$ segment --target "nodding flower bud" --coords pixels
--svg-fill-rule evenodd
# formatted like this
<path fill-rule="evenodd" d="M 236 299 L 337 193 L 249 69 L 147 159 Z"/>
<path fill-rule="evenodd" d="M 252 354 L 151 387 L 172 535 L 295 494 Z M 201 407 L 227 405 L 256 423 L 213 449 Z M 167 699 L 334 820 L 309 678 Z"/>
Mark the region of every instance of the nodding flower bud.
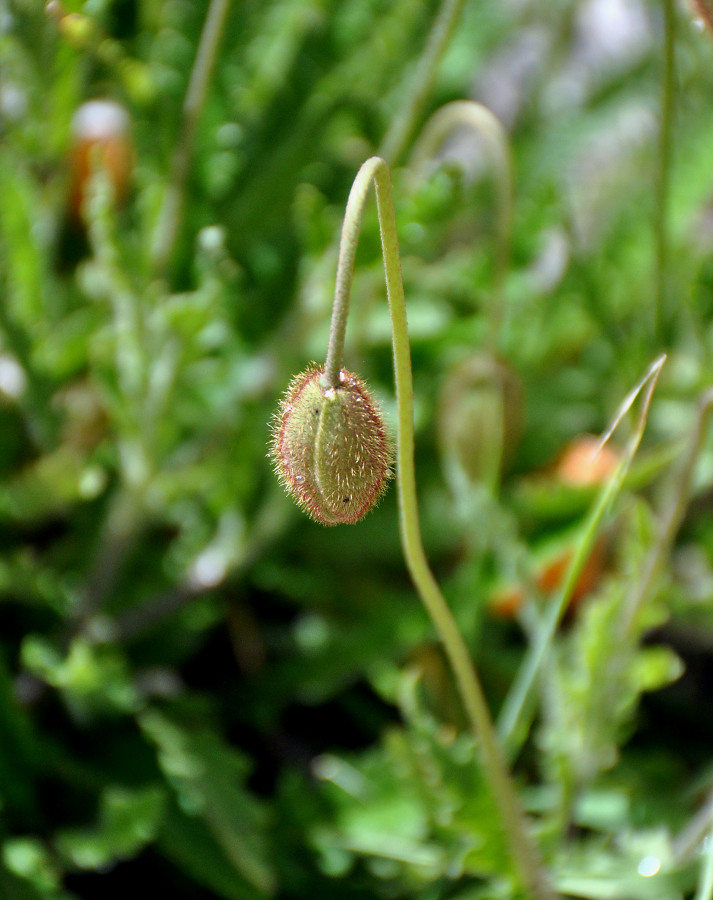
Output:
<path fill-rule="evenodd" d="M 324 368 L 313 365 L 291 381 L 274 419 L 271 452 L 276 472 L 282 484 L 301 507 L 315 519 L 325 525 L 357 522 L 378 502 L 391 475 L 391 447 L 379 407 L 362 380 L 345 370 L 339 372 L 340 384 L 335 388 L 325 388 L 322 383 Z"/>

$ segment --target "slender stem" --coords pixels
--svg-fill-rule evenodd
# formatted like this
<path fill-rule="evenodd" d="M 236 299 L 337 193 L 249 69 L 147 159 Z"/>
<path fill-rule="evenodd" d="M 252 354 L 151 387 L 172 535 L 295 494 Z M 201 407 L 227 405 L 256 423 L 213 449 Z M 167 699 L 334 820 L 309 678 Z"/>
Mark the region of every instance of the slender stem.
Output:
<path fill-rule="evenodd" d="M 431 30 L 404 102 L 392 121 L 379 149 L 380 157 L 391 164 L 401 156 L 415 128 L 418 117 L 429 95 L 437 67 L 444 53 L 464 4 L 464 0 L 442 0 L 441 7 Z M 359 223 L 352 229 L 345 220 L 339 252 L 341 258 L 345 250 L 345 232 L 349 230 L 355 245 L 358 237 Z M 327 359 L 328 382 L 335 387 L 338 374 Z M 324 256 L 323 261 L 334 253 L 334 248 L 331 244 Z M 346 325 L 346 319 L 339 327 L 343 343 L 343 336 Z M 370 182 L 367 178 L 364 193 L 368 190 Z M 338 278 L 342 268 L 341 264 L 338 269 Z M 348 283 L 352 284 L 350 273 Z M 341 359 L 341 346 L 338 354 Z"/>
<path fill-rule="evenodd" d="M 627 601 L 622 610 L 622 617 L 620 627 L 623 633 L 630 636 L 639 611 L 656 582 L 656 577 L 667 553 L 670 549 L 676 536 L 687 507 L 696 463 L 699 457 L 707 432 L 708 424 L 713 406 L 713 389 L 708 389 L 700 396 L 698 412 L 688 448 L 669 501 L 662 515 L 655 542 L 645 560 L 641 574 L 634 590 L 628 593 Z"/>
<path fill-rule="evenodd" d="M 368 192 L 377 170 L 384 161 L 377 157 L 372 157 L 363 164 L 354 181 L 348 198 L 340 241 L 335 290 L 323 383 L 326 388 L 337 388 L 339 384 L 339 371 L 343 362 L 345 338 L 356 253 L 361 222 Z"/>
<path fill-rule="evenodd" d="M 520 668 L 502 707 L 498 723 L 498 733 L 507 757 L 511 761 L 515 758 L 527 735 L 534 712 L 534 699 L 537 682 L 555 638 L 558 626 L 569 604 L 575 585 L 596 541 L 600 527 L 619 493 L 642 438 L 654 389 L 666 358 L 663 354 L 652 363 L 644 376 L 623 401 L 612 423 L 600 441 L 601 446 L 608 439 L 640 392 L 645 389 L 637 426 L 629 441 L 625 455 L 613 475 L 602 490 L 584 526 L 583 535 L 556 600 L 549 606 L 544 620 Z"/>
<path fill-rule="evenodd" d="M 700 846 L 707 834 L 711 833 L 713 825 L 713 792 L 709 792 L 707 799 L 699 810 L 673 840 L 672 847 L 674 863 L 680 867 L 689 861 L 700 850 Z M 710 838 L 713 840 L 713 833 Z"/>
<path fill-rule="evenodd" d="M 670 200 L 670 192 L 675 90 L 675 43 L 676 19 L 673 0 L 662 0 L 664 15 L 664 43 L 663 78 L 659 140 L 658 172 L 656 190 L 655 232 L 656 240 L 656 336 L 659 341 L 664 337 L 671 321 L 668 278 L 669 272 L 669 228 L 668 224 Z"/>
<path fill-rule="evenodd" d="M 396 162 L 404 150 L 413 132 L 419 115 L 431 91 L 437 67 L 444 53 L 464 4 L 464 0 L 444 0 L 432 28 L 409 89 L 406 100 L 392 121 L 379 149 L 380 156 L 390 163 Z"/>
<path fill-rule="evenodd" d="M 445 649 L 467 714 L 482 751 L 484 765 L 502 817 L 502 822 L 517 870 L 528 893 L 538 900 L 551 900 L 554 895 L 527 828 L 523 809 L 500 750 L 487 703 L 462 636 L 427 562 L 420 531 L 415 479 L 413 413 L 413 386 L 407 322 L 391 180 L 387 163 L 377 156 L 365 162 L 357 175 L 348 201 L 341 244 L 330 340 L 324 379 L 325 386 L 336 387 L 342 356 L 358 231 L 369 186 L 373 180 L 375 184 L 388 301 L 390 310 L 397 405 L 397 475 L 401 537 L 405 559 L 412 579 Z"/>
<path fill-rule="evenodd" d="M 179 230 L 183 206 L 185 183 L 189 172 L 196 130 L 216 58 L 219 42 L 231 0 L 211 0 L 198 47 L 183 107 L 179 140 L 173 158 L 170 181 L 165 193 L 156 228 L 151 254 L 154 267 L 159 274 L 163 274 L 170 260 Z"/>
<path fill-rule="evenodd" d="M 416 179 L 420 177 L 427 161 L 433 158 L 445 139 L 457 128 L 463 126 L 467 127 L 486 138 L 494 166 L 497 197 L 495 232 L 495 265 L 493 299 L 493 337 L 495 342 L 499 334 L 505 309 L 504 288 L 510 260 L 513 208 L 513 188 L 512 163 L 507 135 L 499 119 L 486 107 L 474 101 L 461 100 L 449 103 L 437 110 L 425 125 L 412 151 L 410 163 Z"/>
<path fill-rule="evenodd" d="M 713 897 L 713 831 L 711 831 L 706 838 L 703 853 L 701 876 L 695 898 L 695 900 L 711 900 Z"/>

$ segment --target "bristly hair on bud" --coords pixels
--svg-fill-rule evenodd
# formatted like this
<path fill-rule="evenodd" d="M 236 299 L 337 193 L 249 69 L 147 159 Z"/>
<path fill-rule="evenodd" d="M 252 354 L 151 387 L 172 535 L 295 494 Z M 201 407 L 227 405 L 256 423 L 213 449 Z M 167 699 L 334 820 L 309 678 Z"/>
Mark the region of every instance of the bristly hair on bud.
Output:
<path fill-rule="evenodd" d="M 322 524 L 331 525 L 356 522 L 375 506 L 383 493 L 392 474 L 392 448 L 379 407 L 362 379 L 345 370 L 340 370 L 337 388 L 325 388 L 322 383 L 325 368 L 313 364 L 292 380 L 274 417 L 270 452 L 278 478 L 287 491 L 306 512 Z"/>

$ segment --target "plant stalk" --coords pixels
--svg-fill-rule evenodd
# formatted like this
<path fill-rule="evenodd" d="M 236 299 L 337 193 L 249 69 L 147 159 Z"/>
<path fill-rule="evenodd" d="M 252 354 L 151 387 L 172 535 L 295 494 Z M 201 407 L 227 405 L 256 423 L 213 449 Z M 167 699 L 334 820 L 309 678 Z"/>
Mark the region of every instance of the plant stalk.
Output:
<path fill-rule="evenodd" d="M 215 65 L 218 47 L 231 0 L 211 0 L 201 35 L 182 110 L 182 119 L 177 146 L 173 157 L 170 181 L 165 192 L 155 232 L 151 255 L 154 268 L 159 275 L 163 275 L 170 261 L 179 231 L 183 208 L 186 179 L 189 173 L 195 137 L 200 115 L 205 99 L 209 82 Z"/>
<path fill-rule="evenodd" d="M 502 326 L 505 310 L 505 283 L 510 262 L 513 207 L 513 184 L 512 163 L 507 134 L 500 120 L 485 105 L 469 100 L 459 100 L 447 104 L 436 111 L 426 123 L 411 153 L 410 163 L 416 178 L 420 177 L 427 161 L 433 158 L 447 137 L 458 128 L 468 128 L 485 139 L 493 165 L 496 194 L 496 203 L 493 293 L 492 312 L 492 343 L 495 351 Z"/>
<path fill-rule="evenodd" d="M 713 897 L 713 830 L 707 836 L 702 855 L 701 875 L 696 893 L 695 900 L 711 900 Z"/>
<path fill-rule="evenodd" d="M 663 83 L 662 88 L 655 218 L 656 260 L 656 338 L 659 342 L 664 339 L 671 323 L 672 313 L 670 301 L 669 266 L 670 242 L 669 217 L 675 90 L 676 61 L 675 56 L 676 18 L 673 0 L 662 0 L 664 23 Z"/>
<path fill-rule="evenodd" d="M 604 445 L 640 393 L 644 392 L 636 427 L 629 441 L 623 458 L 615 471 L 600 493 L 584 525 L 583 534 L 556 599 L 549 606 L 543 621 L 518 672 L 502 707 L 498 723 L 498 733 L 507 759 L 511 762 L 515 759 L 528 734 L 534 713 L 535 691 L 541 671 L 550 653 L 559 625 L 569 604 L 575 586 L 599 534 L 601 527 L 620 492 L 643 435 L 654 390 L 667 356 L 663 354 L 654 361 L 638 384 L 628 393 L 609 427 L 600 440 L 600 446 Z"/>
<path fill-rule="evenodd" d="M 430 94 L 437 68 L 446 49 L 464 4 L 464 0 L 443 0 L 440 10 L 429 34 L 425 48 L 420 58 L 412 81 L 408 91 L 406 101 L 401 107 L 394 118 L 379 148 L 380 155 L 391 164 L 397 162 L 407 145 L 423 107 Z"/>
<path fill-rule="evenodd" d="M 710 416 L 713 409 L 713 389 L 708 389 L 700 396 L 698 411 L 687 449 L 673 487 L 672 493 L 662 513 L 655 542 L 645 560 L 635 589 L 627 594 L 627 601 L 623 607 L 620 627 L 623 634 L 630 636 L 639 611 L 649 597 L 657 582 L 657 576 L 664 561 L 673 544 L 688 506 L 696 463 L 700 455 L 707 433 Z"/>
<path fill-rule="evenodd" d="M 413 386 L 405 301 L 391 180 L 387 163 L 379 157 L 372 157 L 363 164 L 356 177 L 348 200 L 341 240 L 331 329 L 323 385 L 328 388 L 338 388 L 339 371 L 342 364 L 345 335 L 358 234 L 368 190 L 373 180 L 375 187 L 387 292 L 391 322 L 397 409 L 397 477 L 401 541 L 409 573 L 445 649 L 470 723 L 482 750 L 483 761 L 498 807 L 515 866 L 528 894 L 537 900 L 552 900 L 554 894 L 527 828 L 524 812 L 499 747 L 494 727 L 483 692 L 466 646 L 453 616 L 430 569 L 422 543 L 417 502 L 414 459 Z"/>

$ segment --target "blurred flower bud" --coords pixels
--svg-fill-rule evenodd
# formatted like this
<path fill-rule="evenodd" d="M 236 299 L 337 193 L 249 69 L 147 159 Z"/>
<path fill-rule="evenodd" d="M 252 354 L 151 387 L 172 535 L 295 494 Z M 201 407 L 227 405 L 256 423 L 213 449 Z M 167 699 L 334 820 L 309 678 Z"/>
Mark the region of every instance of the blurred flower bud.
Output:
<path fill-rule="evenodd" d="M 543 476 L 547 487 L 544 495 L 549 496 L 564 489 L 574 490 L 603 484 L 613 476 L 622 459 L 622 452 L 610 443 L 600 446 L 600 438 L 587 434 L 580 434 L 566 444 L 554 463 Z M 535 569 L 534 584 L 543 595 L 550 595 L 561 587 L 574 557 L 579 539 L 578 535 L 559 543 L 541 556 Z M 610 540 L 610 535 L 603 533 L 598 538 L 578 577 L 570 599 L 570 609 L 574 608 L 585 597 L 597 588 L 606 569 Z M 495 615 L 507 618 L 514 616 L 524 602 L 525 590 L 521 585 L 507 585 L 496 590 L 489 599 L 489 607 Z"/>
<path fill-rule="evenodd" d="M 615 471 L 621 460 L 621 453 L 610 444 L 600 445 L 600 439 L 592 435 L 584 434 L 578 436 L 568 443 L 557 460 L 555 468 L 557 478 L 564 484 L 575 486 L 583 486 L 605 482 Z"/>
<path fill-rule="evenodd" d="M 534 582 L 538 590 L 544 595 L 551 595 L 561 587 L 577 548 L 573 543 L 564 545 L 547 554 L 540 562 L 536 572 Z M 608 541 L 606 536 L 599 536 L 579 575 L 570 599 L 570 609 L 575 608 L 586 596 L 594 591 L 600 583 L 606 567 L 608 551 Z M 501 618 L 514 618 L 525 599 L 525 590 L 519 585 L 511 585 L 499 588 L 489 597 L 488 605 L 494 615 Z"/>
<path fill-rule="evenodd" d="M 340 371 L 340 384 L 335 390 L 322 386 L 323 368 L 312 366 L 292 380 L 274 419 L 271 453 L 278 478 L 288 492 L 305 511 L 318 521 L 327 525 L 356 522 L 374 506 L 384 491 L 391 473 L 391 449 L 380 410 L 363 381 L 345 370 Z"/>
<path fill-rule="evenodd" d="M 85 103 L 76 110 L 72 122 L 72 144 L 70 152 L 70 183 L 69 206 L 70 214 L 77 220 L 81 220 L 87 190 L 94 167 L 100 169 L 108 176 L 113 192 L 114 203 L 119 204 L 126 198 L 134 159 L 134 153 L 130 130 L 130 117 L 121 105 L 109 100 L 94 100 Z"/>
<path fill-rule="evenodd" d="M 96 171 L 101 171 L 109 183 L 113 204 L 120 205 L 127 197 L 134 160 L 134 151 L 130 131 L 129 115 L 122 106 L 110 100 L 94 100 L 84 104 L 77 109 L 72 121 L 72 141 L 68 155 L 69 189 L 64 211 L 58 228 L 56 264 L 59 271 L 70 272 L 89 251 L 88 239 L 84 216 L 84 209 L 92 175 Z"/>
<path fill-rule="evenodd" d="M 486 355 L 474 355 L 467 358 L 452 371 L 441 392 L 438 419 L 438 436 L 442 458 L 447 478 L 452 485 L 461 484 L 464 476 L 469 483 L 480 482 L 492 488 L 497 484 L 503 465 L 508 459 L 519 437 L 521 426 L 522 393 L 520 383 L 516 375 L 502 363 Z M 454 466 L 459 477 L 454 478 Z"/>

